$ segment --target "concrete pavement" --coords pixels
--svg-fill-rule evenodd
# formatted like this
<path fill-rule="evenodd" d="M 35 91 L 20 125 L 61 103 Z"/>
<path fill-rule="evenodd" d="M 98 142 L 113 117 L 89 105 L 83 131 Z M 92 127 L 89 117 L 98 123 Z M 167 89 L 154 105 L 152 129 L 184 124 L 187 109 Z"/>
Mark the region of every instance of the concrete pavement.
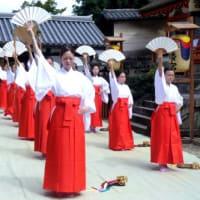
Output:
<path fill-rule="evenodd" d="M 200 188 L 199 184 L 200 180 L 200 170 L 188 170 L 171 167 L 170 172 L 159 172 L 157 166 L 149 162 L 150 154 L 149 148 L 136 148 L 131 151 L 112 151 L 107 148 L 108 140 L 108 133 L 102 133 L 100 134 L 86 134 L 87 152 L 87 190 L 82 192 L 80 196 L 67 198 L 65 199 L 90 200 L 176 200 L 200 200 Z M 35 200 L 58 199 L 53 193 L 42 190 L 44 167 L 45 162 L 40 153 L 33 152 L 33 142 L 17 138 L 17 124 L 12 122 L 8 117 L 4 117 L 1 110 L 0 117 L 0 200 Z M 115 177 L 121 175 L 125 175 L 129 178 L 127 185 L 123 187 L 112 187 L 109 191 L 102 193 L 98 193 L 91 189 L 91 186 L 99 187 L 103 181 L 115 179 Z M 200 162 L 200 159 L 188 153 L 184 153 L 185 162 Z M 136 144 L 140 143 L 145 140 L 149 140 L 149 138 L 138 134 L 134 134 Z"/>

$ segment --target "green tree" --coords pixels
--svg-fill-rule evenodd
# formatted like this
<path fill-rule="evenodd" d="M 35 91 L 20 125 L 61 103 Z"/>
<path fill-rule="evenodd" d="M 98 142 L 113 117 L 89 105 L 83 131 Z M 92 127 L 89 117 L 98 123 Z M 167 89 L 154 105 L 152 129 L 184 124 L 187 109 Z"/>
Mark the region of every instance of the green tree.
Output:
<path fill-rule="evenodd" d="M 44 9 L 50 13 L 54 15 L 60 14 L 64 12 L 67 8 L 66 7 L 61 9 L 57 9 L 56 6 L 57 8 L 57 2 L 54 0 L 46 0 L 43 4 L 40 0 L 34 1 L 36 0 L 32 0 L 32 2 L 30 3 L 26 1 L 24 1 L 20 8 L 22 9 L 28 6 L 33 6 L 40 7 Z M 13 10 L 13 12 L 17 12 L 20 10 Z"/>
<path fill-rule="evenodd" d="M 96 23 L 100 28 L 104 26 L 102 23 L 102 17 L 101 13 L 105 7 L 105 9 L 113 9 L 132 8 L 140 8 L 147 4 L 151 2 L 151 0 L 76 0 L 76 3 L 78 3 L 78 5 L 73 5 L 73 13 L 79 15 L 90 15 L 92 14 L 94 19 Z"/>

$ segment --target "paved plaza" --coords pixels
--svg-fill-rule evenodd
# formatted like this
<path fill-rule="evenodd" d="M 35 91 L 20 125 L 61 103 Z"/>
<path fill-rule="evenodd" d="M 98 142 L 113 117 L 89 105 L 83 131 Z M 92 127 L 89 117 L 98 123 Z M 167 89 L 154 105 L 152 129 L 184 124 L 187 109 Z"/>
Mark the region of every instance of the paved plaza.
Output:
<path fill-rule="evenodd" d="M 150 155 L 150 149 L 138 147 L 131 151 L 112 151 L 108 149 L 108 133 L 104 132 L 97 134 L 86 134 L 87 162 L 87 189 L 78 196 L 65 198 L 67 199 L 88 200 L 200 200 L 200 170 L 179 169 L 170 165 L 171 170 L 167 173 L 158 171 L 157 165 L 149 163 Z M 51 192 L 42 190 L 44 167 L 45 161 L 40 154 L 33 151 L 33 142 L 17 138 L 17 124 L 12 122 L 9 117 L 4 117 L 1 110 L 0 117 L 0 200 L 34 200 L 59 199 Z M 115 186 L 108 191 L 103 193 L 99 193 L 91 189 L 92 186 L 99 187 L 103 181 L 115 179 L 118 175 L 124 175 L 128 176 L 128 182 L 126 186 L 119 187 Z M 188 153 L 184 152 L 184 156 L 185 162 L 200 162 L 200 159 Z M 140 143 L 145 140 L 149 140 L 149 138 L 138 134 L 134 134 L 136 144 Z"/>

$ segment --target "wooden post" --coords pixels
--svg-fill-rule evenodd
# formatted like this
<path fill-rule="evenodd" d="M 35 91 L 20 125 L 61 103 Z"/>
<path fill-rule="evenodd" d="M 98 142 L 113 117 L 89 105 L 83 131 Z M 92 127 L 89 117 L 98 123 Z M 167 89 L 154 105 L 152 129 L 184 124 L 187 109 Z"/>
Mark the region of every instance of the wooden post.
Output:
<path fill-rule="evenodd" d="M 123 53 L 123 41 L 121 41 L 120 44 L 120 49 Z M 120 37 L 124 38 L 123 37 L 123 33 L 120 33 Z"/>
<path fill-rule="evenodd" d="M 194 102 L 195 104 L 194 99 L 194 67 L 193 50 L 193 44 L 194 30 L 190 30 L 189 32 L 190 34 L 189 33 L 191 40 L 191 54 L 190 71 L 190 96 L 189 100 L 190 98 L 189 114 L 190 133 L 190 138 L 193 139 L 194 137 Z"/>

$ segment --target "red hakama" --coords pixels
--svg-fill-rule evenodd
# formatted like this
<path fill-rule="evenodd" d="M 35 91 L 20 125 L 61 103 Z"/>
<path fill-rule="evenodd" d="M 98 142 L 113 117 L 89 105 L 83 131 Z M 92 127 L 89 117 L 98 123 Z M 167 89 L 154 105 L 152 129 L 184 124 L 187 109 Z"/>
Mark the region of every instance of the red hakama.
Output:
<path fill-rule="evenodd" d="M 26 89 L 24 96 L 22 100 L 21 114 L 20 118 L 19 129 L 18 136 L 21 137 L 28 139 L 34 139 L 34 131 L 35 125 L 33 112 L 34 112 L 35 103 L 36 101 L 34 92 L 30 86 L 28 85 L 27 84 Z"/>
<path fill-rule="evenodd" d="M 48 129 L 47 125 L 49 120 L 50 115 L 52 110 L 55 105 L 55 98 L 52 91 L 49 91 L 45 97 L 39 102 L 38 102 L 36 107 L 35 122 L 35 134 L 34 147 L 34 151 L 36 151 L 46 154 L 47 148 Z"/>
<path fill-rule="evenodd" d="M 20 120 L 21 113 L 22 101 L 25 91 L 23 88 L 18 86 L 16 90 L 15 95 L 13 109 L 13 121 L 15 122 L 19 122 Z"/>
<path fill-rule="evenodd" d="M 94 128 L 97 127 L 101 127 L 102 125 L 102 118 L 101 114 L 102 110 L 102 101 L 101 97 L 102 99 L 100 92 L 101 87 L 99 86 L 94 86 L 95 90 L 95 100 L 96 112 L 91 114 L 91 123 L 90 127 Z"/>
<path fill-rule="evenodd" d="M 159 105 L 159 106 L 154 112 L 151 119 L 151 162 L 162 164 L 179 164 L 183 163 L 182 145 L 181 140 L 179 126 L 176 114 L 175 107 L 175 103 L 164 102 L 163 104 Z"/>
<path fill-rule="evenodd" d="M 129 117 L 128 104 L 128 98 L 118 98 L 116 103 L 110 113 L 109 118 L 109 148 L 113 150 L 129 150 L 134 148 L 134 142 L 133 135 L 132 131 Z"/>
<path fill-rule="evenodd" d="M 7 80 L 1 80 L 0 87 L 0 109 L 6 109 L 7 105 L 7 93 L 8 89 Z"/>
<path fill-rule="evenodd" d="M 5 116 L 10 115 L 12 116 L 13 114 L 13 108 L 15 93 L 17 85 L 16 85 L 14 81 L 12 84 L 11 82 L 10 88 L 7 93 L 7 107 L 4 114 Z"/>
<path fill-rule="evenodd" d="M 56 108 L 52 116 L 50 124 L 50 130 L 48 138 L 46 164 L 45 168 L 44 185 L 43 184 L 44 189 L 51 190 L 58 192 L 69 192 L 67 193 L 80 192 L 86 188 L 85 149 L 85 138 L 84 131 L 83 116 L 78 113 L 80 102 L 80 98 L 66 97 L 56 97 Z"/>

